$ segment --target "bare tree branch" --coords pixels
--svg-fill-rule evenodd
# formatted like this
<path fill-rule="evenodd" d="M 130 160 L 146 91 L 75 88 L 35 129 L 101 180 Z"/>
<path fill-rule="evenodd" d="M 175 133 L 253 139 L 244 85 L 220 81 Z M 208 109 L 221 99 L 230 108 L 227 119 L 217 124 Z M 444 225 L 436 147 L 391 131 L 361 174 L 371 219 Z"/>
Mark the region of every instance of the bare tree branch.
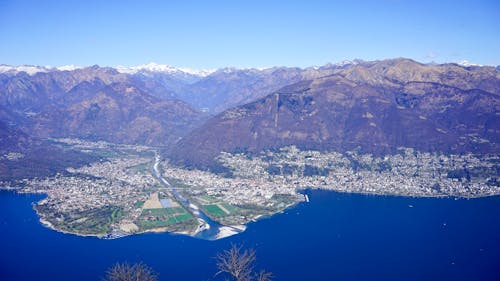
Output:
<path fill-rule="evenodd" d="M 157 275 L 151 268 L 146 265 L 142 263 L 138 263 L 131 265 L 127 263 L 118 263 L 113 266 L 107 271 L 106 276 L 102 281 L 158 281 Z"/>
<path fill-rule="evenodd" d="M 254 280 L 263 281 L 271 281 L 272 274 L 268 272 L 262 271 L 258 274 L 254 274 L 254 270 L 256 258 L 255 251 L 252 249 L 247 249 L 243 250 L 243 245 L 235 245 L 233 244 L 229 250 L 225 250 L 221 253 L 220 253 L 215 257 L 219 271 L 215 274 L 217 275 L 224 273 L 228 274 L 236 281 L 250 281 Z"/>
<path fill-rule="evenodd" d="M 257 276 L 256 280 L 259 281 L 272 281 L 272 273 L 270 272 L 268 272 L 264 270 L 262 270 Z"/>

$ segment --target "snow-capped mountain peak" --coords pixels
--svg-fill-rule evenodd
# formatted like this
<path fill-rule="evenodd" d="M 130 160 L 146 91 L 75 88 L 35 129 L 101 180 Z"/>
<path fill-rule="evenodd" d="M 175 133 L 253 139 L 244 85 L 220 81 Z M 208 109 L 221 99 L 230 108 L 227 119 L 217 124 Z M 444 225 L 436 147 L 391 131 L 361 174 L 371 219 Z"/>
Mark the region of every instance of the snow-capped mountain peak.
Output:
<path fill-rule="evenodd" d="M 187 68 L 180 68 L 178 69 L 186 73 L 190 74 L 204 77 L 209 75 L 215 72 L 217 70 L 215 69 L 203 69 L 199 70 Z"/>
<path fill-rule="evenodd" d="M 1 66 L 0 64 L 0 73 L 14 73 L 25 72 L 30 75 L 33 75 L 40 72 L 46 72 L 50 71 L 50 67 L 36 66 L 28 65 L 14 66 L 6 65 L 2 64 Z"/>
<path fill-rule="evenodd" d="M 72 64 L 70 65 L 65 65 L 57 67 L 56 68 L 57 70 L 62 71 L 72 71 L 78 69 L 85 68 L 81 66 L 77 66 Z"/>
<path fill-rule="evenodd" d="M 203 69 L 199 70 L 187 68 L 178 68 L 167 65 L 151 62 L 151 63 L 128 67 L 124 66 L 120 66 L 114 67 L 118 72 L 128 74 L 134 74 L 142 72 L 160 73 L 164 73 L 178 75 L 192 75 L 202 77 L 210 75 L 217 70 L 211 69 Z M 16 74 L 21 72 L 25 72 L 29 75 L 33 75 L 40 72 L 63 71 L 73 71 L 79 69 L 85 68 L 84 66 L 66 65 L 56 67 L 48 66 L 39 66 L 27 65 L 15 66 L 0 64 L 0 73 L 5 73 Z"/>
<path fill-rule="evenodd" d="M 178 68 L 167 65 L 151 62 L 151 63 L 134 66 L 127 67 L 123 66 L 119 66 L 115 67 L 117 71 L 122 73 L 133 74 L 141 72 L 155 72 L 172 73 L 170 74 L 179 73 L 184 73 L 199 76 L 206 76 L 214 72 L 214 70 L 195 70 L 187 68 Z"/>
<path fill-rule="evenodd" d="M 166 65 L 159 64 L 152 62 L 151 63 L 134 66 L 127 67 L 123 66 L 119 66 L 115 67 L 119 72 L 124 73 L 132 74 L 137 73 L 142 71 L 157 72 L 161 72 L 172 73 L 180 71 L 177 68 Z"/>
<path fill-rule="evenodd" d="M 469 62 L 471 61 L 466 60 L 462 60 L 461 62 L 458 62 L 459 65 L 467 67 L 474 66 L 482 66 L 482 65 Z"/>
<path fill-rule="evenodd" d="M 1 66 L 0 64 L 0 73 L 7 73 L 16 74 L 21 72 L 25 72 L 29 75 L 33 75 L 37 73 L 44 73 L 54 71 L 72 71 L 78 69 L 84 68 L 84 67 L 72 65 L 66 65 L 57 67 L 47 66 L 40 66 L 26 65 L 14 66 L 6 65 L 2 64 Z"/>

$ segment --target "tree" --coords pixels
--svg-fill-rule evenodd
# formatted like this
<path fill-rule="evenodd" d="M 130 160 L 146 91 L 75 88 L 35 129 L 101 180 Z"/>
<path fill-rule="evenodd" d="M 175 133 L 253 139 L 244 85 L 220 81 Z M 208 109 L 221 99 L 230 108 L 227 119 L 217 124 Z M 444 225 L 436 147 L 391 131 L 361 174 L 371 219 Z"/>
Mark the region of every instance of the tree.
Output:
<path fill-rule="evenodd" d="M 232 277 L 236 281 L 271 281 L 272 273 L 263 270 L 258 273 L 254 272 L 256 257 L 254 249 L 247 249 L 243 250 L 243 246 L 233 244 L 229 250 L 224 250 L 215 257 L 219 271 L 215 274 L 217 275 L 225 273 Z"/>
<path fill-rule="evenodd" d="M 157 274 L 148 266 L 142 263 L 136 263 L 132 265 L 125 263 L 117 263 L 107 270 L 106 276 L 102 281 L 157 281 L 158 279 Z"/>

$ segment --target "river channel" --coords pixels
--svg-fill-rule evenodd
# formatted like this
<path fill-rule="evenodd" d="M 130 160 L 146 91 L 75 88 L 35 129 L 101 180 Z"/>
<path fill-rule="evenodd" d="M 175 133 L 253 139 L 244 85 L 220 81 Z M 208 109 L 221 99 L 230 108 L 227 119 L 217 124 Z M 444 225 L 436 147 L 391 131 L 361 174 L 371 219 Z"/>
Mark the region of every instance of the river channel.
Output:
<path fill-rule="evenodd" d="M 167 188 L 181 205 L 188 210 L 202 223 L 199 230 L 194 237 L 201 239 L 210 240 L 214 240 L 225 237 L 235 234 L 239 233 L 243 230 L 236 228 L 222 225 L 208 217 L 203 211 L 200 207 L 192 203 L 179 193 L 176 187 L 171 185 L 162 175 L 160 168 L 161 157 L 157 154 L 155 156 L 155 162 L 153 166 L 153 171 L 155 176 L 165 188 Z"/>

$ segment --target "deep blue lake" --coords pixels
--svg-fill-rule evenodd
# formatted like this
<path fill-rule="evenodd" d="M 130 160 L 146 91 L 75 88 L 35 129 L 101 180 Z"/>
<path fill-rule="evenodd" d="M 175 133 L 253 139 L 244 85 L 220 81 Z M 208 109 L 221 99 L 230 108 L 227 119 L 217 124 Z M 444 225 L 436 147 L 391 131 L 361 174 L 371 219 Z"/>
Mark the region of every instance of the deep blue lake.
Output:
<path fill-rule="evenodd" d="M 247 232 L 218 241 L 206 241 L 183 236 L 166 234 L 147 234 L 112 240 L 102 240 L 58 233 L 44 227 L 40 224 L 31 204 L 43 197 L 36 195 L 21 195 L 1 190 L 0 195 L 0 281 L 45 280 L 58 281 L 101 280 L 105 270 L 116 262 L 134 262 L 143 261 L 159 273 L 160 280 L 211 280 L 216 270 L 213 257 L 221 250 L 229 248 L 232 243 L 241 243 L 256 250 L 259 266 L 273 272 L 276 280 L 464 280 L 500 280 L 500 196 L 466 200 L 426 198 L 412 198 L 345 194 L 323 191 L 308 191 L 311 202 L 301 204 L 283 213 L 248 225 Z"/>

